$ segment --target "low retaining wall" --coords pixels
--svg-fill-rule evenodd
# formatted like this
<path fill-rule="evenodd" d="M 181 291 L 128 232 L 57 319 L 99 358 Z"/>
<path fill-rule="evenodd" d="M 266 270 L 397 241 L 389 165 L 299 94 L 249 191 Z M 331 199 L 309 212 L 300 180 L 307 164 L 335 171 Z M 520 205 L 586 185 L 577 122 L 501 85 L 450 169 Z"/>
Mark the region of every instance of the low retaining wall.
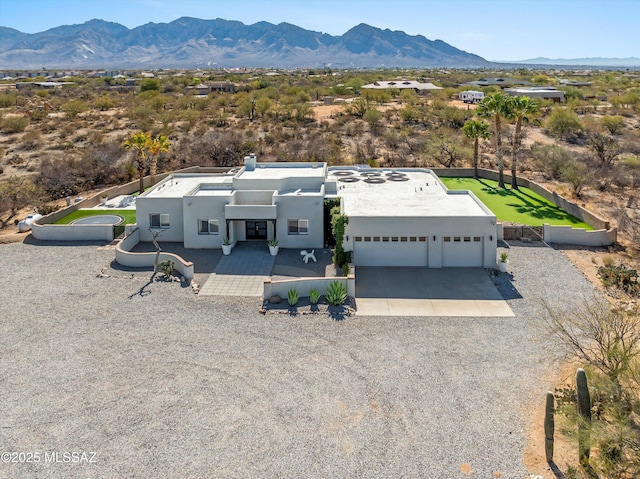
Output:
<path fill-rule="evenodd" d="M 34 221 L 31 232 L 34 237 L 39 240 L 52 241 L 95 241 L 99 240 L 110 241 L 114 240 L 114 230 L 113 225 L 71 225 L 38 224 Z"/>
<path fill-rule="evenodd" d="M 139 231 L 137 228 L 127 236 L 116 246 L 115 253 L 115 259 L 117 263 L 123 266 L 136 267 L 153 267 L 155 262 L 156 252 L 133 252 L 129 251 L 139 242 Z M 169 259 L 175 263 L 174 269 L 188 280 L 194 279 L 194 263 L 186 261 L 178 255 L 171 253 L 161 252 L 157 261 L 163 261 Z"/>
<path fill-rule="evenodd" d="M 555 226 L 544 224 L 544 239 L 546 243 L 566 244 L 570 244 L 586 246 L 608 246 L 614 243 L 617 238 L 617 228 L 594 230 L 587 230 L 583 228 L 573 228 L 569 226 Z"/>
<path fill-rule="evenodd" d="M 276 294 L 286 300 L 289 290 L 296 289 L 298 293 L 299 297 L 307 297 L 312 289 L 316 290 L 322 295 L 324 295 L 330 283 L 337 281 L 341 283 L 347 289 L 347 294 L 351 297 L 355 297 L 355 266 L 350 264 L 350 274 L 346 277 L 323 277 L 301 278 L 295 278 L 273 281 L 269 279 L 264 282 L 264 299 L 268 299 Z"/>

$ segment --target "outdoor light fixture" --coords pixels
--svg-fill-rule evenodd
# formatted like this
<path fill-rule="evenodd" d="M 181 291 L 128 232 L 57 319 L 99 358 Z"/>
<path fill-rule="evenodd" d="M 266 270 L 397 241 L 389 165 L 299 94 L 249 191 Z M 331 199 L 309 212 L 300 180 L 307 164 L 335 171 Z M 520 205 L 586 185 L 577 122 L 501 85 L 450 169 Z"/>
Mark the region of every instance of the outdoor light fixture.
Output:
<path fill-rule="evenodd" d="M 437 236 L 433 235 L 433 241 L 436 241 L 436 237 Z"/>

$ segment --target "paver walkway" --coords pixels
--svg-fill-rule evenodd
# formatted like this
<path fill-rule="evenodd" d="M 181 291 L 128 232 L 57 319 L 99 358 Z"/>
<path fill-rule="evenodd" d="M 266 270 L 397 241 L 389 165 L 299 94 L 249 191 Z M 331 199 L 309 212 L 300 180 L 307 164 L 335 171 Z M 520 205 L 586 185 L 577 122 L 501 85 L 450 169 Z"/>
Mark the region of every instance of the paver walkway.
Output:
<path fill-rule="evenodd" d="M 237 243 L 230 255 L 223 256 L 218 263 L 214 271 L 202 287 L 199 294 L 204 295 L 231 296 L 241 296 L 262 297 L 264 288 L 264 281 L 270 276 L 276 258 L 270 255 L 265 242 L 255 243 Z"/>

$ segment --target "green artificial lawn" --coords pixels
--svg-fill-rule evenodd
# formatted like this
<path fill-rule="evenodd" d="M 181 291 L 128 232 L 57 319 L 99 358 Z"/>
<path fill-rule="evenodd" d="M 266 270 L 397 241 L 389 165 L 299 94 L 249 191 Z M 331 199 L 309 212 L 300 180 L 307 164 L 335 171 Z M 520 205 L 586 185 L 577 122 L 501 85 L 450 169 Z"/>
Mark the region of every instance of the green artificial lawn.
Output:
<path fill-rule="evenodd" d="M 593 231 L 592 227 L 569 214 L 551 202 L 525 187 L 519 187 L 519 190 L 513 190 L 508 186 L 504 188 L 498 188 L 496 180 L 450 177 L 441 177 L 441 181 L 451 190 L 470 190 L 495 214 L 498 220 L 506 221 L 531 226 L 540 226 L 546 223 L 552 225 L 566 225 Z"/>
<path fill-rule="evenodd" d="M 107 210 L 85 209 L 81 209 L 75 211 L 55 222 L 54 224 L 69 224 L 78 219 L 91 216 L 104 215 L 118 215 L 125 218 L 124 224 L 136 224 L 136 209 L 111 209 Z"/>

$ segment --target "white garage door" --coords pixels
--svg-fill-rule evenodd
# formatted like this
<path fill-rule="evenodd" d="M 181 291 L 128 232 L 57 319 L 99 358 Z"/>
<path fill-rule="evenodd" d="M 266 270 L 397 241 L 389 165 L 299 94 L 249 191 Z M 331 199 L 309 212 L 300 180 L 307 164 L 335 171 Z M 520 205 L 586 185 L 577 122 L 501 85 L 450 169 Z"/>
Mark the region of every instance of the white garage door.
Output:
<path fill-rule="evenodd" d="M 354 261 L 357 266 L 418 266 L 423 267 L 428 265 L 427 236 L 354 236 Z"/>
<path fill-rule="evenodd" d="M 449 236 L 443 236 L 443 267 L 483 267 L 483 238 L 479 236 L 458 236 L 453 235 Z"/>

